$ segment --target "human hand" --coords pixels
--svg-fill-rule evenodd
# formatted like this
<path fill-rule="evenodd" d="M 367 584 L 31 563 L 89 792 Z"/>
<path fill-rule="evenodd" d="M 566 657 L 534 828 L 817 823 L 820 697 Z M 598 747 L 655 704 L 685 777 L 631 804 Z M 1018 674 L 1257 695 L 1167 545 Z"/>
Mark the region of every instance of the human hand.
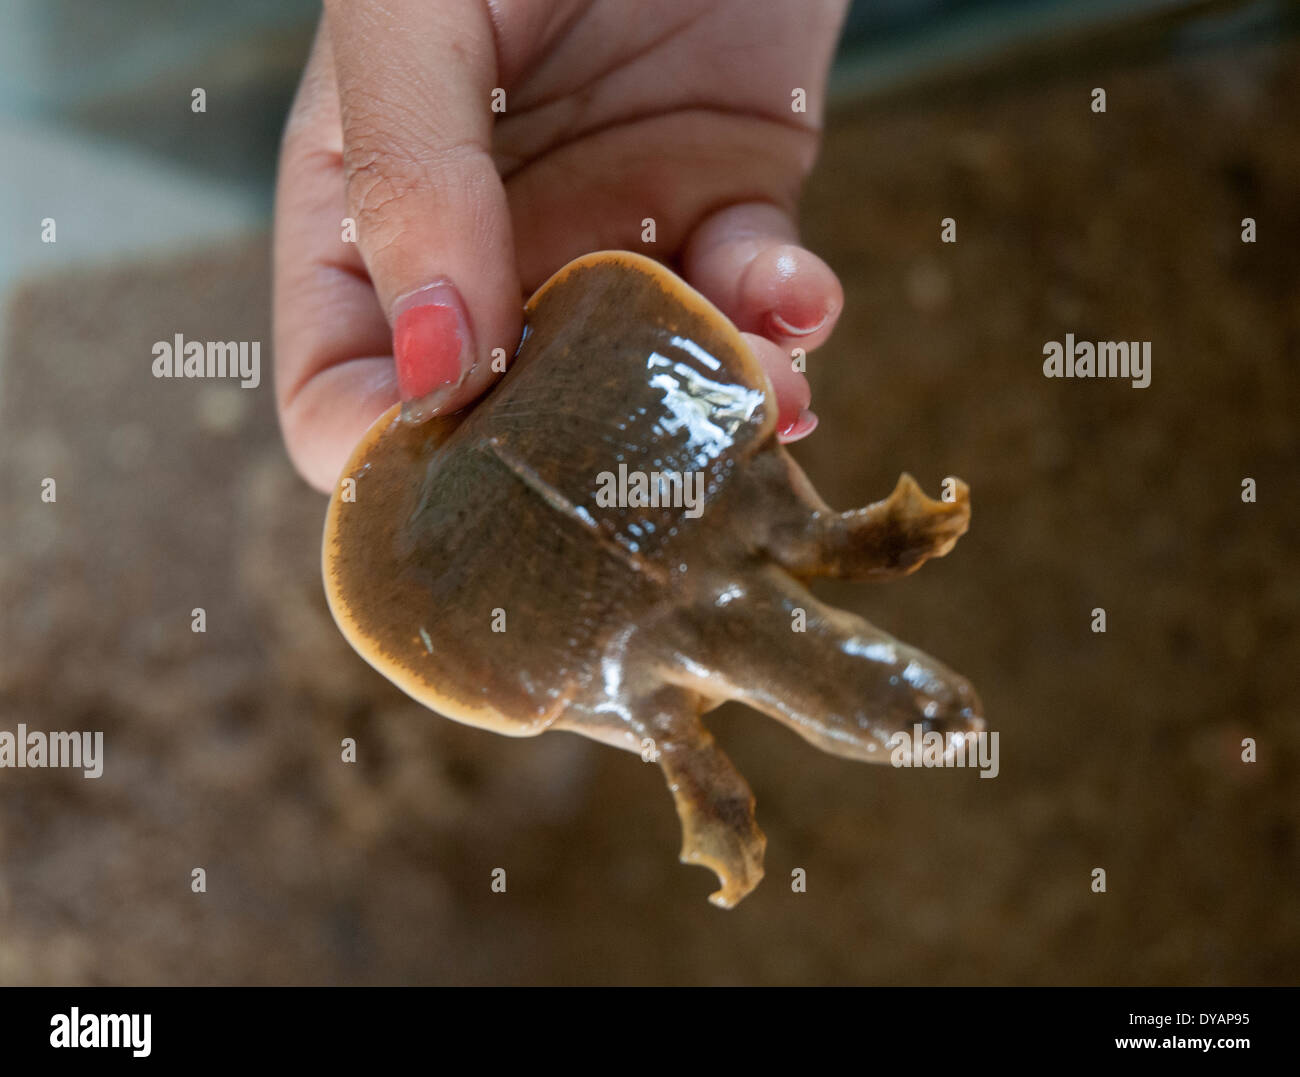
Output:
<path fill-rule="evenodd" d="M 376 417 L 401 398 L 412 416 L 454 411 L 472 402 L 493 383 L 492 350 L 516 350 L 523 299 L 567 261 L 589 251 L 616 247 L 648 254 L 670 264 L 742 329 L 773 383 L 784 440 L 812 431 L 808 382 L 791 367 L 789 348 L 813 349 L 827 339 L 843 304 L 840 283 L 825 262 L 799 246 L 794 218 L 799 190 L 817 152 L 825 79 L 847 0 L 656 0 L 385 0 L 329 0 L 286 128 L 276 198 L 274 328 L 277 403 L 289 455 L 311 485 L 329 491 L 353 447 Z M 807 112 L 790 108 L 795 88 L 806 90 Z M 496 88 L 505 89 L 506 111 L 491 111 Z M 642 242 L 645 218 L 655 221 L 655 242 Z M 342 236 L 345 217 L 356 221 L 356 242 Z"/>

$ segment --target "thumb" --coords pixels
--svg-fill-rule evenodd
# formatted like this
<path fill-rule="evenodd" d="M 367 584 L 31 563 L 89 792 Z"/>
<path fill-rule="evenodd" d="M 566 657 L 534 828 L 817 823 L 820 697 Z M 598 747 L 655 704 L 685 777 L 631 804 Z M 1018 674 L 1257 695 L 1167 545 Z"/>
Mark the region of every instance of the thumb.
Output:
<path fill-rule="evenodd" d="M 328 0 L 327 17 L 338 80 L 347 204 L 356 222 L 358 247 L 393 332 L 394 355 L 405 417 L 414 420 L 459 409 L 479 396 L 494 379 L 492 353 L 512 355 L 520 332 L 520 294 L 506 193 L 491 156 L 492 94 L 496 73 L 495 37 L 489 13 L 481 0 L 384 0 Z"/>

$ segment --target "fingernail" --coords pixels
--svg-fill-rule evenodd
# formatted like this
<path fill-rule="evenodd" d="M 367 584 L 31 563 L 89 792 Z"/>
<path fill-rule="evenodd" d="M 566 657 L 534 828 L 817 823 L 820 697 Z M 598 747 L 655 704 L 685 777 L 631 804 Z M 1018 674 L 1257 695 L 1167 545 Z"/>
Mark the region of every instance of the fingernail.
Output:
<path fill-rule="evenodd" d="M 819 420 L 817 415 L 811 410 L 803 407 L 799 412 L 796 418 L 778 430 L 778 438 L 783 443 L 793 442 L 807 436 L 817 427 Z"/>
<path fill-rule="evenodd" d="M 408 421 L 419 421 L 436 414 L 454 391 L 462 384 L 472 368 L 474 359 L 473 344 L 467 312 L 458 291 L 450 281 L 440 280 L 401 296 L 393 306 L 393 342 L 399 389 L 403 403 L 402 416 Z"/>
<path fill-rule="evenodd" d="M 768 315 L 769 328 L 777 335 L 797 338 L 813 335 L 826 325 L 830 313 L 823 311 L 820 315 L 810 312 L 791 313 L 789 321 L 778 312 L 772 310 Z"/>

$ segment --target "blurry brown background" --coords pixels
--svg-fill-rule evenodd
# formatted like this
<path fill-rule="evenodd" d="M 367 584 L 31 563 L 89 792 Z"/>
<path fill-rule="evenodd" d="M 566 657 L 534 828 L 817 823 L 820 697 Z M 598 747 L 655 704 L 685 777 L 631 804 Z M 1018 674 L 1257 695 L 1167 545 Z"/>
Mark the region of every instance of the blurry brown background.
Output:
<path fill-rule="evenodd" d="M 806 202 L 806 238 L 844 277 L 848 305 L 834 341 L 809 361 L 821 430 L 794 450 L 830 503 L 846 508 L 885 495 L 904 468 L 933 493 L 947 473 L 972 484 L 973 529 L 949 557 L 896 584 L 818 589 L 971 677 L 1001 738 L 1001 775 L 871 768 L 822 755 L 776 723 L 729 705 L 709 722 L 753 787 L 769 842 L 765 883 L 732 913 L 707 905 L 712 876 L 677 863 L 678 823 L 657 767 L 563 733 L 516 741 L 458 726 L 412 704 L 348 650 L 325 610 L 317 560 L 324 501 L 292 475 L 274 427 L 268 347 L 259 391 L 150 377 L 155 339 L 269 339 L 266 236 L 230 239 L 172 258 L 117 259 L 112 268 L 44 272 L 17 289 L 8 309 L 1 396 L 3 543 L 0 547 L 0 727 L 104 730 L 107 761 L 98 782 L 69 771 L 0 770 L 0 983 L 20 983 L 941 983 L 1296 983 L 1300 962 L 1297 702 L 1300 600 L 1300 252 L 1300 40 L 1275 31 L 1200 37 L 1198 26 L 1156 22 L 1127 34 L 1007 53 L 995 65 L 839 103 Z M 1080 339 L 1152 340 L 1152 386 L 1044 379 L 1041 347 L 1071 331 Z M 1240 243 L 1241 217 L 1258 219 L 1259 243 Z M 1089 111 L 1091 87 L 1107 88 L 1107 114 Z M 938 242 L 945 216 L 958 220 L 958 244 Z M 58 478 L 58 504 L 40 502 L 43 477 Z M 338 758 L 345 736 L 358 738 L 358 764 Z M 1241 738 L 1257 739 L 1259 762 L 1241 763 Z M 495 867 L 508 869 L 508 893 L 489 892 Z M 207 634 L 189 631 L 194 606 L 207 609 Z M 1106 635 L 1089 630 L 1094 606 L 1107 609 Z M 807 870 L 807 894 L 790 892 L 792 868 Z M 190 892 L 194 866 L 206 868 L 208 893 Z M 1241 503 L 1244 477 L 1258 481 L 1258 504 Z M 1093 868 L 1107 869 L 1108 893 L 1090 891 Z"/>

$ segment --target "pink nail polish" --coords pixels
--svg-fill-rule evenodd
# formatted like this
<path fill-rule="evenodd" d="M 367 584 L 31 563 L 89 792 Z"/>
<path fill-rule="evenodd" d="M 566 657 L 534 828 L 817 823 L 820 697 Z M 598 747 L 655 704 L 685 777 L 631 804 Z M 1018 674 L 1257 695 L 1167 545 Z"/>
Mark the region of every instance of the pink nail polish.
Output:
<path fill-rule="evenodd" d="M 393 307 L 393 343 L 399 389 L 403 402 L 403 416 L 411 422 L 434 415 L 449 394 L 464 381 L 473 364 L 473 348 L 467 313 L 459 293 L 450 281 L 441 280 L 400 297 Z"/>
<path fill-rule="evenodd" d="M 817 415 L 808 408 L 802 408 L 796 418 L 778 430 L 778 440 L 782 443 L 789 443 L 808 436 L 817 427 L 819 420 Z"/>

